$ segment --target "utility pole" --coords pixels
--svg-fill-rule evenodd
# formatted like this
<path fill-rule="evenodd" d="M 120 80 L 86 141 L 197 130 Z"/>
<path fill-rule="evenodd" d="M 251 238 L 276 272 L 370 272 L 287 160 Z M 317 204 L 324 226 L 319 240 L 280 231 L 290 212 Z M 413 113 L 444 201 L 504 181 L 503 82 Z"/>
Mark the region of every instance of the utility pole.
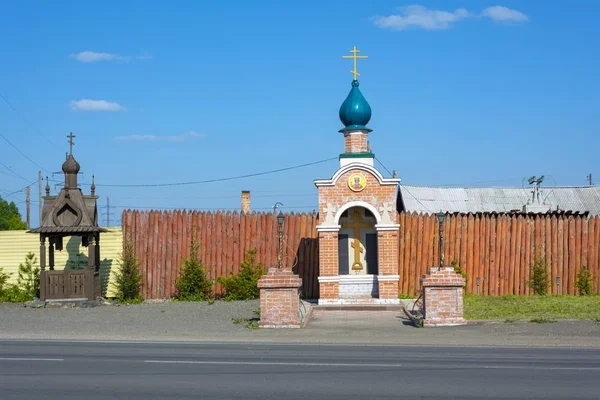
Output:
<path fill-rule="evenodd" d="M 41 171 L 38 171 L 38 181 L 39 201 L 39 205 L 38 203 L 39 209 L 39 226 L 43 225 L 42 224 L 42 176 Z"/>
<path fill-rule="evenodd" d="M 27 186 L 26 191 L 26 226 L 28 231 L 30 228 L 30 215 L 31 197 L 30 199 L 31 190 L 30 186 Z"/>
<path fill-rule="evenodd" d="M 587 176 L 589 183 L 589 185 L 592 186 L 593 184 L 592 177 L 592 173 L 591 173 Z"/>

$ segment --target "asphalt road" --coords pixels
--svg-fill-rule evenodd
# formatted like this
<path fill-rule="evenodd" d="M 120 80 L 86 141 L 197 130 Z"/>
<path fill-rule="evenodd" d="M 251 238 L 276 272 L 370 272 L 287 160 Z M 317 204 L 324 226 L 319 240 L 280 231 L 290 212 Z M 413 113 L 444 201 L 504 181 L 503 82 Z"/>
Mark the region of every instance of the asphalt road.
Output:
<path fill-rule="evenodd" d="M 397 346 L 212 343 L 159 343 L 24 341 L 0 341 L 0 399 L 219 399 L 389 399 L 406 398 L 429 399 L 598 399 L 600 395 L 600 349 Z"/>

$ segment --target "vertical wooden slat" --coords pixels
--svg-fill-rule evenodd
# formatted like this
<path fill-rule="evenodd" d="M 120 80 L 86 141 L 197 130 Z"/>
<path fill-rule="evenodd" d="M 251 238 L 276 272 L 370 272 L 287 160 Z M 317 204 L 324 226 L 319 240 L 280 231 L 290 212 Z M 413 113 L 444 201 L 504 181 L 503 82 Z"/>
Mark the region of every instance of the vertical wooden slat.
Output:
<path fill-rule="evenodd" d="M 489 272 L 490 270 L 489 283 L 490 286 L 489 290 L 489 294 L 494 296 L 498 294 L 497 289 L 497 264 L 496 253 L 497 255 L 496 235 L 497 217 L 493 215 L 490 219 L 490 265 Z"/>
<path fill-rule="evenodd" d="M 408 294 L 412 295 L 416 293 L 415 281 L 414 277 L 416 272 L 416 250 L 417 252 L 416 246 L 418 239 L 417 233 L 418 231 L 418 215 L 415 213 L 411 213 L 411 234 L 412 232 L 410 255 L 409 274 L 409 278 Z"/>
<path fill-rule="evenodd" d="M 400 227 L 399 226 L 398 238 L 399 242 L 398 249 L 398 262 L 400 279 L 399 284 L 399 291 L 402 295 L 405 293 L 404 288 L 404 283 L 407 279 L 404 267 L 404 255 L 406 250 L 405 245 L 405 213 L 403 212 L 399 214 L 398 220 Z"/>
<path fill-rule="evenodd" d="M 521 285 L 522 263 L 521 265 L 523 251 L 522 238 L 523 221 L 521 216 L 514 217 L 514 222 L 516 226 L 516 236 L 515 247 L 514 251 L 516 252 L 514 256 L 515 260 L 514 273 L 514 281 L 513 285 L 514 289 L 513 294 L 520 295 L 522 291 Z"/>
<path fill-rule="evenodd" d="M 499 222 L 498 229 L 498 235 L 497 239 L 498 243 L 499 257 L 497 255 L 498 262 L 497 266 L 498 272 L 498 294 L 502 295 L 506 294 L 505 290 L 506 278 L 506 265 L 505 261 L 506 255 L 506 245 L 507 241 L 506 239 L 507 223 L 505 215 L 499 215 L 498 218 Z"/>
<path fill-rule="evenodd" d="M 412 237 L 413 239 L 412 230 L 412 218 L 410 213 L 405 213 L 405 242 L 404 265 L 404 272 L 405 278 L 403 282 L 403 294 L 409 294 L 409 283 L 412 278 L 410 274 L 410 256 L 412 245 Z"/>
<path fill-rule="evenodd" d="M 472 255 L 473 265 L 472 279 L 473 283 L 472 285 L 473 289 L 472 293 L 478 294 L 477 280 L 478 276 L 480 278 L 480 240 L 480 218 L 478 214 L 473 215 L 473 251 Z M 481 287 L 478 288 L 481 290 Z"/>
<path fill-rule="evenodd" d="M 415 264 L 412 279 L 415 291 L 418 290 L 418 284 L 417 284 L 419 272 L 421 270 L 422 256 L 423 231 L 424 222 L 422 214 L 417 214 L 416 217 L 417 224 L 416 235 Z"/>
<path fill-rule="evenodd" d="M 573 294 L 574 272 L 577 261 L 576 240 L 577 235 L 576 230 L 576 222 L 574 217 L 570 216 L 568 220 L 569 224 L 569 240 L 568 244 L 569 248 L 569 257 L 568 268 L 566 272 L 568 276 L 568 280 L 564 283 L 566 284 L 564 288 L 566 294 Z"/>
<path fill-rule="evenodd" d="M 588 230 L 588 235 L 589 249 L 588 256 L 590 273 L 594 276 L 597 276 L 598 273 L 596 260 L 596 256 L 598 249 L 595 242 L 596 231 L 597 227 L 595 223 L 595 218 L 591 217 L 588 222 L 589 225 Z M 594 282 L 592 282 L 592 286 L 594 286 Z"/>
<path fill-rule="evenodd" d="M 508 269 L 507 294 L 511 295 L 515 294 L 514 282 L 515 276 L 515 269 L 516 257 L 518 253 L 516 248 L 517 244 L 517 226 L 516 221 L 514 216 L 509 216 L 508 218 L 510 225 L 510 244 L 508 252 L 509 258 Z"/>
<path fill-rule="evenodd" d="M 465 264 L 465 268 L 464 272 L 466 272 L 468 281 L 467 282 L 467 289 L 466 287 L 468 293 L 476 293 L 476 285 L 474 269 L 475 261 L 474 247 L 475 235 L 475 222 L 473 214 L 469 213 L 467 217 L 467 228 L 466 259 L 462 262 Z"/>

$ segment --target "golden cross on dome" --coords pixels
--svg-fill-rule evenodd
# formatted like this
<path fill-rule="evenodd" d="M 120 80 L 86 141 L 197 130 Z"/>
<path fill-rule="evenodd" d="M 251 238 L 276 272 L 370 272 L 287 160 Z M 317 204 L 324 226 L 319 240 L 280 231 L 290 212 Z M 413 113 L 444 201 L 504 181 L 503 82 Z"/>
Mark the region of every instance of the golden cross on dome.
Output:
<path fill-rule="evenodd" d="M 70 135 L 66 136 L 69 138 L 70 148 L 70 153 L 72 156 L 72 148 L 74 144 L 73 140 L 76 136 L 71 133 L 73 132 L 70 132 Z"/>
<path fill-rule="evenodd" d="M 357 54 L 361 51 L 356 49 L 356 46 L 354 46 L 353 50 L 350 50 L 351 53 L 353 53 L 353 56 L 342 56 L 342 58 L 350 58 L 354 59 L 354 69 L 350 71 L 354 76 L 354 80 L 357 80 L 357 77 L 361 75 L 357 72 L 356 64 L 356 60 L 360 58 L 361 59 L 365 59 L 369 57 L 367 56 L 357 56 Z"/>

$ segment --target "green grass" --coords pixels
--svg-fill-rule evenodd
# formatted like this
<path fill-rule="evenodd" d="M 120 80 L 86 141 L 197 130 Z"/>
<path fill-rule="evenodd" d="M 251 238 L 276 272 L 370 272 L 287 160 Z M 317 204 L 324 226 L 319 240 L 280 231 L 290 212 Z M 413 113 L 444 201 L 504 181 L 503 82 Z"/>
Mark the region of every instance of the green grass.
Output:
<path fill-rule="evenodd" d="M 490 296 L 464 295 L 464 315 L 466 319 L 477 320 L 500 320 L 510 322 L 521 320 L 541 323 L 552 322 L 558 319 L 585 319 L 600 320 L 600 296 L 504 296 L 494 297 Z"/>

